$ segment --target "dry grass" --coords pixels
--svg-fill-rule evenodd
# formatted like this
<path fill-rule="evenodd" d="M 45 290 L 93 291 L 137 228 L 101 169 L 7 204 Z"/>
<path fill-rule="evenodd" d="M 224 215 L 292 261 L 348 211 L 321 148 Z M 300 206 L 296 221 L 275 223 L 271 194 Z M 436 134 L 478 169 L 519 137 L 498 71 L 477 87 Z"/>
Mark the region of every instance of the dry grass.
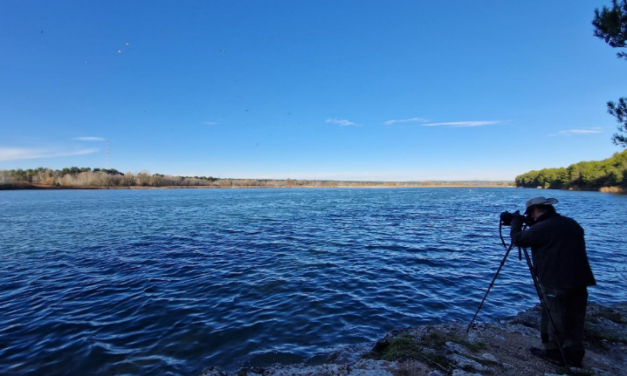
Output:
<path fill-rule="evenodd" d="M 598 192 L 607 193 L 626 194 L 627 192 L 627 190 L 623 188 L 619 187 L 601 187 Z"/>

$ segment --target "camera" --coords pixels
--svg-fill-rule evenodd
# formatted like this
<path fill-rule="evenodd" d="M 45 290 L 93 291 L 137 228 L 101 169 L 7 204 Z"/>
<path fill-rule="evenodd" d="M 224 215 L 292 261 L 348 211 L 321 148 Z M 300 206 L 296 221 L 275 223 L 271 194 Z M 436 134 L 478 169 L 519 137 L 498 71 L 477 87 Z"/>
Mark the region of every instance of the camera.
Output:
<path fill-rule="evenodd" d="M 501 213 L 500 216 L 500 220 L 503 226 L 511 226 L 511 223 L 514 218 L 518 217 L 522 217 L 523 219 L 523 223 L 529 226 L 533 225 L 533 219 L 531 216 L 523 215 L 517 210 L 516 212 L 512 213 L 511 213 L 507 211 Z"/>

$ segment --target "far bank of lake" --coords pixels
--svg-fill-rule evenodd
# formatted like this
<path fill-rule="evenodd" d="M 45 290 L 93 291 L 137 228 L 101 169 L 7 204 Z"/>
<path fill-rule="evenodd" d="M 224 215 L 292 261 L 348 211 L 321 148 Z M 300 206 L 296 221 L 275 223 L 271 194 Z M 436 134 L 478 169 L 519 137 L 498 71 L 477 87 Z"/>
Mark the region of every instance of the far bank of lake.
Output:
<path fill-rule="evenodd" d="M 61 190 L 65 189 L 70 190 L 83 189 L 87 190 L 130 189 L 227 189 L 283 189 L 314 188 L 312 189 L 331 188 L 380 189 L 399 188 L 516 188 L 511 185 L 507 185 L 467 184 L 433 184 L 435 185 L 423 184 L 389 183 L 383 183 L 375 185 L 367 185 L 367 183 L 358 183 L 354 185 L 340 183 L 336 185 L 287 185 L 283 186 L 259 185 L 255 186 L 237 185 L 203 186 L 60 186 L 29 184 L 13 185 L 8 185 L 0 186 L 0 190 Z"/>

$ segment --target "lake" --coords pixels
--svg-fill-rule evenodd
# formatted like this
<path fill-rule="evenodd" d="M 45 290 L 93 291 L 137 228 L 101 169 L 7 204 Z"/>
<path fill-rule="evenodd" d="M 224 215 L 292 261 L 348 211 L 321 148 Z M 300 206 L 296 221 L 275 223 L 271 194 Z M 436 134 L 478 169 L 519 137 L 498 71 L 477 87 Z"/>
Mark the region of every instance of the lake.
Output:
<path fill-rule="evenodd" d="M 599 286 L 590 288 L 590 300 L 606 305 L 627 300 L 627 255 L 623 233 L 627 217 L 627 196 L 596 193 L 502 188 L 403 188 L 395 189 L 239 189 L 0 191 L 0 375 L 196 375 L 210 364 L 233 370 L 243 365 L 263 366 L 275 362 L 289 363 L 321 360 L 325 353 L 346 345 L 371 341 L 396 328 L 454 320 L 470 321 L 505 253 L 499 237 L 499 214 L 505 210 L 523 210 L 526 199 L 541 195 L 558 198 L 557 211 L 576 219 L 585 228 L 588 254 Z M 507 317 L 538 303 L 526 264 L 518 260 L 518 252 L 512 252 L 478 318 L 481 322 Z"/>

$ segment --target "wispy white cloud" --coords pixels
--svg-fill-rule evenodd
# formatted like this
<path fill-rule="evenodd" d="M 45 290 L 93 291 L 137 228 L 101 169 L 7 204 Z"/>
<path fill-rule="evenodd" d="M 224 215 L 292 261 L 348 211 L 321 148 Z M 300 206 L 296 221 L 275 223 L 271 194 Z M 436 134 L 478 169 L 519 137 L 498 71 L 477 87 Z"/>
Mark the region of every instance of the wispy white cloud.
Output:
<path fill-rule="evenodd" d="M 220 124 L 217 122 L 203 122 L 204 125 L 209 126 L 209 127 L 214 126 Z"/>
<path fill-rule="evenodd" d="M 557 136 L 583 135 L 590 134 L 595 134 L 602 133 L 601 127 L 593 127 L 589 129 L 578 129 L 564 130 L 560 131 L 556 134 L 549 134 L 548 136 L 552 137 Z"/>
<path fill-rule="evenodd" d="M 602 133 L 602 131 L 597 129 L 575 129 L 571 130 L 567 130 L 561 131 L 558 133 L 566 135 L 573 134 L 593 134 Z"/>
<path fill-rule="evenodd" d="M 432 127 L 439 126 L 462 127 L 477 127 L 481 126 L 492 125 L 501 123 L 501 121 L 461 121 L 459 122 L 450 122 L 432 123 L 422 124 L 422 126 Z"/>
<path fill-rule="evenodd" d="M 99 149 L 91 148 L 93 149 L 85 149 L 70 151 L 46 149 L 24 148 L 0 148 L 0 161 L 6 161 L 26 159 L 34 159 L 47 158 L 62 157 L 83 155 L 95 153 L 99 151 Z"/>
<path fill-rule="evenodd" d="M 106 141 L 106 139 L 105 138 L 97 137 L 75 137 L 77 138 L 73 138 L 73 140 L 86 141 Z"/>
<path fill-rule="evenodd" d="M 420 122 L 426 122 L 430 120 L 428 119 L 417 117 L 413 117 L 415 118 L 403 119 L 395 119 L 386 121 L 382 124 L 387 125 L 392 125 L 397 123 L 401 123 Z"/>
<path fill-rule="evenodd" d="M 348 120 L 344 119 L 338 119 L 334 118 L 332 119 L 330 118 L 326 120 L 325 123 L 328 123 L 337 124 L 343 127 L 350 126 L 362 126 L 359 124 L 357 124 Z"/>

